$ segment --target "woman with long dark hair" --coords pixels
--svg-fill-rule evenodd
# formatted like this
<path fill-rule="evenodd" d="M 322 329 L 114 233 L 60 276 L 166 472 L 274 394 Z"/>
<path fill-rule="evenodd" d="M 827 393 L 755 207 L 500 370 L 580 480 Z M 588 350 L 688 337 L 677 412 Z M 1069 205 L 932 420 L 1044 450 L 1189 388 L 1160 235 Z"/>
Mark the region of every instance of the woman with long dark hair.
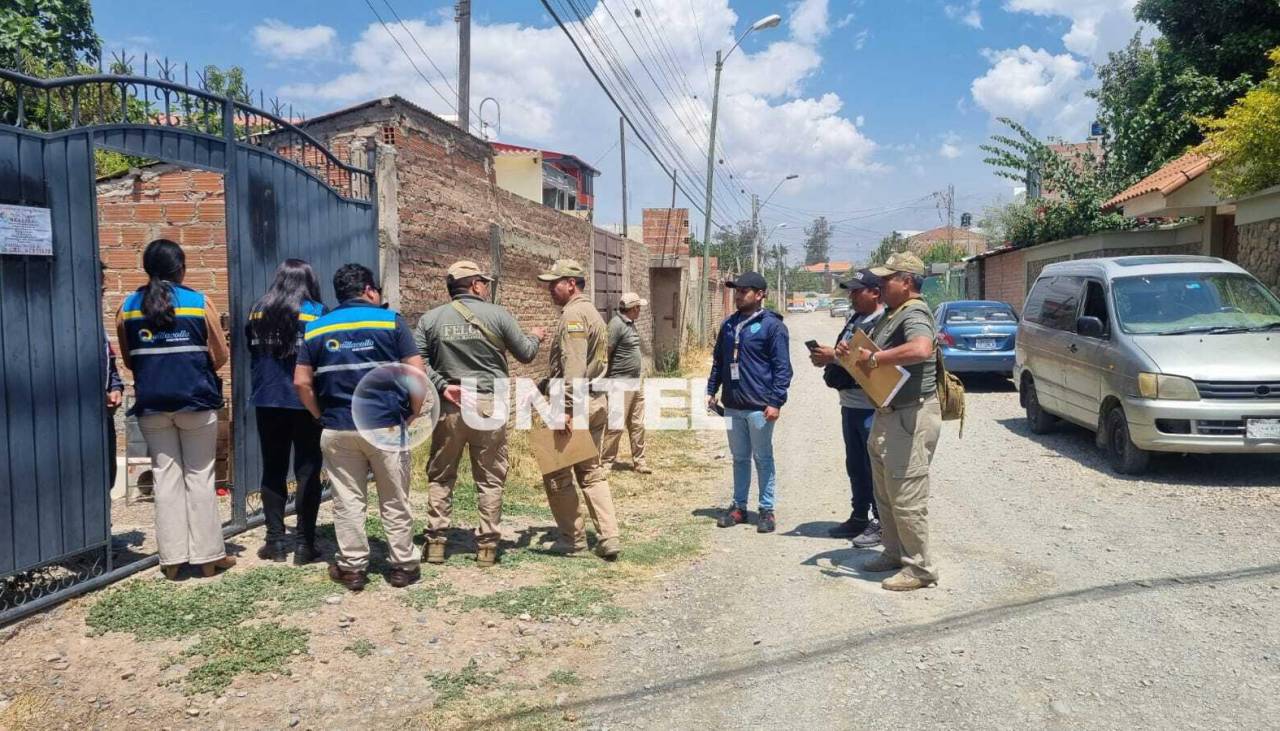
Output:
<path fill-rule="evenodd" d="M 261 493 L 267 532 L 265 542 L 257 554 L 263 560 L 284 561 L 288 552 L 284 520 L 287 498 L 287 480 L 291 447 L 296 488 L 297 541 L 294 550 L 294 562 L 301 566 L 320 557 L 315 545 L 316 520 L 321 498 L 321 427 L 302 405 L 293 386 L 293 377 L 297 348 L 306 324 L 326 312 L 321 300 L 319 282 L 311 266 L 302 259 L 286 259 L 277 269 L 273 282 L 251 311 L 247 331 L 251 354 L 253 385 L 253 399 L 263 462 Z"/>
<path fill-rule="evenodd" d="M 235 565 L 235 558 L 226 555 L 216 493 L 214 468 L 218 428 L 217 411 L 223 406 L 222 383 L 216 372 L 229 358 L 217 311 L 206 295 L 182 285 L 186 271 L 184 252 L 178 244 L 166 239 L 156 239 L 145 248 L 142 263 L 150 281 L 126 298 L 117 314 L 117 327 L 124 363 L 133 372 L 136 401 L 129 413 L 136 416 L 152 460 L 156 533 L 161 568 L 167 578 L 174 579 L 183 563 L 200 566 L 205 577 Z"/>

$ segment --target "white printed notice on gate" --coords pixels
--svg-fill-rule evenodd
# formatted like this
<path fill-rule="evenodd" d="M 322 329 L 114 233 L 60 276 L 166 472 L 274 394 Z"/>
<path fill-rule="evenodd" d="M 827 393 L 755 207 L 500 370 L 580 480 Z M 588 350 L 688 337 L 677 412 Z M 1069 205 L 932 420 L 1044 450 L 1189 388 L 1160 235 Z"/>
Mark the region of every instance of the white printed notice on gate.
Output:
<path fill-rule="evenodd" d="M 53 251 L 50 208 L 0 204 L 0 255 L 53 256 Z"/>

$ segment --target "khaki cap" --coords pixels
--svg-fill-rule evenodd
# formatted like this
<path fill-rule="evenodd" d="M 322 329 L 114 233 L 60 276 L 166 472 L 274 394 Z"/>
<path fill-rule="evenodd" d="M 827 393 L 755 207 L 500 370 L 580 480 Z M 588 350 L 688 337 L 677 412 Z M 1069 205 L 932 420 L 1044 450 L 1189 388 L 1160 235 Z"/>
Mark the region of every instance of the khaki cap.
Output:
<path fill-rule="evenodd" d="M 585 271 L 581 264 L 575 260 L 571 259 L 561 259 L 555 261 L 550 270 L 538 275 L 538 279 L 545 282 L 550 282 L 566 278 L 585 278 Z"/>
<path fill-rule="evenodd" d="M 493 277 L 485 274 L 479 266 L 475 262 L 468 260 L 461 260 L 450 265 L 447 271 L 448 276 L 454 280 L 458 280 L 469 277 L 477 276 L 486 281 L 493 281 Z"/>
<path fill-rule="evenodd" d="M 621 297 L 618 304 L 618 309 L 623 310 L 636 306 L 647 306 L 647 300 L 640 297 L 638 293 L 632 292 L 626 292 Z"/>
<path fill-rule="evenodd" d="M 904 272 L 922 276 L 926 275 L 926 267 L 920 258 L 911 252 L 897 252 L 890 255 L 888 259 L 882 266 L 870 268 L 870 272 L 880 277 L 890 276 L 897 272 Z"/>

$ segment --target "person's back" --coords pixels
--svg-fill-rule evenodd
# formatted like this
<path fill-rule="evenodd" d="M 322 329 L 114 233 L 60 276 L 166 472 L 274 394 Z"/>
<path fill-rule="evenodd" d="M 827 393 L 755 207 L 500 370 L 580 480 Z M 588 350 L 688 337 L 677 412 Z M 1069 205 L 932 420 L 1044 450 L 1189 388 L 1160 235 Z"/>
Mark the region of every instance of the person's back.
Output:
<path fill-rule="evenodd" d="M 293 386 L 293 375 L 297 357 L 296 348 L 284 355 L 277 355 L 269 343 L 260 338 L 255 326 L 263 319 L 263 312 L 256 306 L 251 312 L 245 329 L 250 351 L 250 365 L 252 388 L 251 400 L 254 405 L 275 408 L 304 409 Z M 305 299 L 300 305 L 296 321 L 297 345 L 301 346 L 306 326 L 327 312 L 327 308 L 321 303 Z"/>
<path fill-rule="evenodd" d="M 641 340 L 634 322 L 619 312 L 608 322 L 607 331 L 609 347 L 607 376 L 611 378 L 641 378 L 643 368 L 641 344 Z"/>
<path fill-rule="evenodd" d="M 420 351 L 431 365 L 432 371 L 451 384 L 456 385 L 473 378 L 479 393 L 492 393 L 495 379 L 508 377 L 507 352 L 522 363 L 533 362 L 540 344 L 536 337 L 524 334 L 512 314 L 505 307 L 485 301 L 473 295 L 463 295 L 425 312 L 415 328 L 415 338 Z"/>

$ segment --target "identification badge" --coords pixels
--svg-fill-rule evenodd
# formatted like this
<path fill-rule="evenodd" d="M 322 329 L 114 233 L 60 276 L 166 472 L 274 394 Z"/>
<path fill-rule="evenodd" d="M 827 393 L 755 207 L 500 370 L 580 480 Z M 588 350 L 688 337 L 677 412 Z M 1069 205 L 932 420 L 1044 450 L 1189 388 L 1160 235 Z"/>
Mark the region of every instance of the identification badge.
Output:
<path fill-rule="evenodd" d="M 730 376 L 731 380 L 739 380 L 739 364 L 735 362 L 730 363 Z"/>

